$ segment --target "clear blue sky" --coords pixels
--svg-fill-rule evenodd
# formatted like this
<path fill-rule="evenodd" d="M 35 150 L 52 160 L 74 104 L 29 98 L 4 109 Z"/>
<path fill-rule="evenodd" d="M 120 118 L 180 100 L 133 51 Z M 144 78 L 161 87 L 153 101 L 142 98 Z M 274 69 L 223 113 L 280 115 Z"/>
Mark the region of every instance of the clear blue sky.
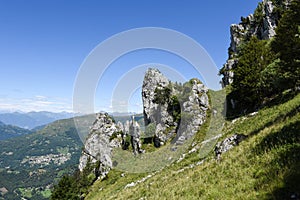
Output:
<path fill-rule="evenodd" d="M 7 110 L 38 111 L 42 110 L 55 111 L 72 111 L 72 104 L 73 86 L 80 66 L 88 54 L 100 43 L 113 35 L 130 29 L 144 27 L 160 27 L 172 29 L 188 35 L 204 47 L 220 69 L 227 58 L 227 52 L 230 42 L 230 35 L 229 30 L 230 24 L 239 23 L 241 16 L 246 16 L 253 12 L 260 0 L 251 0 L 202 1 L 196 0 L 179 1 L 169 0 L 154 0 L 150 1 L 142 0 L 118 0 L 103 1 L 91 0 L 25 0 L 0 0 L 0 110 Z M 135 56 L 129 56 L 123 60 L 128 65 L 126 70 L 144 63 L 155 63 L 176 64 L 176 59 L 169 62 L 165 60 L 173 57 L 157 51 L 137 52 Z M 111 95 L 102 95 L 112 89 L 107 85 L 113 85 L 110 81 L 117 81 L 121 75 L 116 66 L 103 79 L 95 98 L 97 110 L 104 110 L 109 111 Z M 187 70 L 184 75 L 188 78 L 193 77 L 193 72 Z M 178 64 L 184 65 L 183 61 L 178 60 Z M 145 58 L 138 60 L 138 56 Z M 140 101 L 133 98 L 131 101 Z"/>

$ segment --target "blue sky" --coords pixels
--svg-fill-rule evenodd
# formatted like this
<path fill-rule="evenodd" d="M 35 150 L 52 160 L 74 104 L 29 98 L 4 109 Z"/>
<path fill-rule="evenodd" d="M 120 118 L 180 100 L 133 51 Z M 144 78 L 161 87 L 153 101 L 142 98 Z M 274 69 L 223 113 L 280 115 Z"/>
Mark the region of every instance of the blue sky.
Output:
<path fill-rule="evenodd" d="M 230 42 L 229 24 L 239 23 L 241 16 L 246 16 L 253 12 L 259 1 L 255 0 L 202 1 L 196 0 L 181 1 L 167 0 L 161 1 L 157 0 L 149 1 L 134 0 L 130 1 L 102 1 L 90 0 L 86 1 L 68 0 L 0 0 L 0 110 L 40 111 L 45 110 L 58 112 L 63 111 L 72 111 L 72 99 L 75 81 L 80 67 L 84 60 L 97 45 L 112 36 L 126 30 L 144 27 L 161 27 L 176 30 L 196 40 L 209 54 L 219 69 L 227 58 L 227 52 Z M 95 96 L 95 110 L 111 111 L 112 90 L 122 75 L 134 67 L 147 63 L 161 63 L 173 67 L 187 79 L 191 78 L 195 75 L 186 62 L 169 53 L 155 50 L 145 50 L 126 55 L 116 61 L 100 80 Z M 141 102 L 139 96 L 140 90 L 136 89 L 129 100 L 131 106 L 129 110 L 137 112 L 141 110 Z M 124 66 L 124 70 L 118 70 L 120 65 Z"/>

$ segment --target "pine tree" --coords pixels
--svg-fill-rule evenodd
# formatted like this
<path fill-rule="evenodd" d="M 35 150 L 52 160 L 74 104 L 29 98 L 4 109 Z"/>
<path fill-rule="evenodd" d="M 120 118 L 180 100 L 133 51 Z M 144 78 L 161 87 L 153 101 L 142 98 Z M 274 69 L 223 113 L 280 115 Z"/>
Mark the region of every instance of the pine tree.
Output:
<path fill-rule="evenodd" d="M 284 81 L 281 86 L 283 90 L 293 88 L 298 85 L 299 87 L 300 67 L 299 65 L 300 61 L 300 0 L 295 0 L 291 2 L 288 9 L 284 13 L 282 17 L 279 22 L 279 24 L 276 30 L 276 34 L 274 39 L 271 45 L 272 49 L 277 55 L 280 60 L 279 68 L 277 73 L 281 75 Z"/>
<path fill-rule="evenodd" d="M 59 181 L 58 185 L 55 186 L 53 191 L 51 197 L 52 200 L 75 200 L 80 199 L 75 188 L 76 188 L 76 183 L 73 177 L 71 176 L 66 175 L 62 177 L 63 178 Z"/>
<path fill-rule="evenodd" d="M 260 78 L 260 73 L 275 59 L 269 48 L 266 41 L 260 40 L 255 37 L 252 37 L 249 42 L 243 45 L 241 48 L 239 59 L 237 66 L 234 70 L 234 79 L 232 85 L 232 95 L 235 100 L 238 101 L 238 105 L 241 110 L 252 109 L 262 101 L 264 97 L 263 90 L 260 86 L 259 82 Z"/>

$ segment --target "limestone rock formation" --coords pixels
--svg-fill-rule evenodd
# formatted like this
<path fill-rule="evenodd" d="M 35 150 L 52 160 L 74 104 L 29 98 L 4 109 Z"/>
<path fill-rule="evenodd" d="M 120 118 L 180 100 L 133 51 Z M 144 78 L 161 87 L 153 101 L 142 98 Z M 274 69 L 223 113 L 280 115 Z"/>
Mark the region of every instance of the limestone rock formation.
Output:
<path fill-rule="evenodd" d="M 127 121 L 123 124 L 120 122 L 115 123 L 112 117 L 111 117 L 106 113 L 97 113 L 95 121 L 90 129 L 90 132 L 85 142 L 79 162 L 79 170 L 83 171 L 85 167 L 89 164 L 94 170 L 96 177 L 104 178 L 113 166 L 112 156 L 112 152 L 114 148 L 118 148 L 122 147 L 123 150 L 127 150 L 131 144 L 133 151 L 135 155 L 139 153 L 144 153 L 141 147 L 140 134 L 141 136 L 140 128 L 139 124 L 135 121 L 133 116 L 131 121 Z"/>
<path fill-rule="evenodd" d="M 142 97 L 144 105 L 144 118 L 145 124 L 148 128 L 145 132 L 150 133 L 151 142 L 157 147 L 164 144 L 168 141 L 172 140 L 176 145 L 180 145 L 193 136 L 198 131 L 200 126 L 206 121 L 206 112 L 209 107 L 208 90 L 198 79 L 192 79 L 186 83 L 182 84 L 173 83 L 156 69 L 149 69 L 146 74 L 143 84 L 142 93 Z M 96 177 L 104 178 L 114 165 L 112 152 L 114 148 L 122 148 L 124 151 L 130 149 L 130 144 L 134 155 L 146 152 L 141 148 L 141 136 L 142 132 L 140 126 L 133 115 L 131 121 L 127 120 L 124 124 L 120 122 L 115 122 L 113 118 L 106 113 L 97 113 L 95 121 L 90 129 L 89 135 L 86 139 L 79 163 L 79 170 L 83 172 L 87 165 L 92 169 Z"/>
<path fill-rule="evenodd" d="M 145 126 L 150 125 L 148 124 L 152 123 L 156 124 L 156 128 L 155 135 L 159 137 L 162 143 L 169 139 L 167 135 L 162 132 L 171 126 L 174 126 L 174 120 L 172 116 L 168 111 L 168 103 L 164 98 L 171 94 L 164 94 L 163 92 L 169 93 L 168 92 L 170 81 L 162 74 L 161 74 L 159 70 L 150 68 L 146 73 L 144 79 L 142 89 L 143 110 L 144 116 Z M 160 97 L 156 96 L 158 91 L 163 91 Z"/>
<path fill-rule="evenodd" d="M 173 121 L 172 117 L 170 115 L 167 111 L 167 104 L 159 104 L 155 103 L 155 90 L 157 89 L 161 90 L 167 88 L 169 81 L 163 74 L 161 74 L 159 70 L 155 69 L 151 69 L 146 72 L 144 79 L 142 88 L 143 108 L 145 123 L 145 125 L 147 125 L 151 122 L 157 122 L 157 124 L 167 124 Z"/>
<path fill-rule="evenodd" d="M 208 90 L 198 79 L 193 79 L 188 82 L 183 84 L 173 83 L 166 78 L 159 70 L 150 68 L 146 73 L 143 83 L 142 92 L 143 107 L 145 126 L 153 124 L 155 128 L 154 135 L 154 143 L 156 147 L 160 146 L 171 139 L 177 144 L 182 144 L 187 139 L 194 135 L 199 128 L 204 122 L 206 118 L 206 112 L 209 107 L 209 103 L 207 94 Z"/>
<path fill-rule="evenodd" d="M 142 153 L 144 152 L 141 147 L 141 143 L 140 138 L 141 133 L 139 124 L 134 120 L 134 116 L 132 116 L 132 119 L 130 123 L 129 129 L 129 133 L 131 140 L 131 141 L 133 152 L 136 156 L 138 153 Z"/>
<path fill-rule="evenodd" d="M 223 76 L 222 83 L 224 87 L 232 83 L 234 75 L 233 70 L 235 68 L 238 61 L 236 58 L 238 51 L 239 46 L 244 42 L 249 40 L 253 35 L 260 39 L 264 40 L 272 38 L 275 34 L 275 29 L 277 25 L 279 19 L 278 12 L 276 12 L 275 6 L 271 0 L 264 0 L 257 8 L 254 14 L 251 14 L 245 18 L 243 16 L 240 23 L 231 25 L 230 29 L 231 41 L 230 46 L 228 50 L 228 55 L 229 53 L 228 59 L 224 65 L 220 72 Z M 287 0 L 283 4 L 287 5 L 289 1 Z"/>
<path fill-rule="evenodd" d="M 116 125 L 111 117 L 106 113 L 99 113 L 96 115 L 96 119 L 85 142 L 84 148 L 82 152 L 82 156 L 80 157 L 79 166 L 79 170 L 82 171 L 86 167 L 87 163 L 94 164 L 98 161 L 100 162 L 100 166 L 98 166 L 98 169 L 95 169 L 95 173 L 100 175 L 98 176 L 103 177 L 108 173 L 113 164 L 111 159 L 112 155 L 112 149 L 121 146 L 121 134 L 120 134 L 122 130 Z"/>
<path fill-rule="evenodd" d="M 191 138 L 199 129 L 201 125 L 205 122 L 206 118 L 206 112 L 209 107 L 209 99 L 207 94 L 208 90 L 202 83 L 199 83 L 199 80 L 194 79 L 193 81 L 192 79 L 192 89 L 190 94 L 188 100 L 182 103 L 182 113 L 178 131 L 179 135 L 178 133 L 179 138 L 176 142 L 177 144 L 181 144 L 184 140 Z"/>

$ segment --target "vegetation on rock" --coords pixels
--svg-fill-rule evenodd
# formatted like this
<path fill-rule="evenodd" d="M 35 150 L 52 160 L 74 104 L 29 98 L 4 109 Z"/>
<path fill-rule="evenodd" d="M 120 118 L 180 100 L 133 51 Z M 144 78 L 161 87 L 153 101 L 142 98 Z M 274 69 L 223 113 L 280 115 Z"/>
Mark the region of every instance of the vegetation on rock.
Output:
<path fill-rule="evenodd" d="M 280 18 L 275 37 L 270 40 L 260 40 L 254 37 L 240 45 L 240 50 L 237 56 L 238 61 L 233 71 L 234 72 L 233 81 L 228 99 L 234 100 L 235 107 L 236 107 L 234 112 L 229 112 L 229 117 L 235 116 L 239 114 L 246 113 L 256 110 L 277 96 L 282 94 L 282 92 L 289 89 L 293 90 L 296 95 L 299 91 L 299 85 L 300 69 L 299 65 L 300 61 L 300 27 L 300 5 L 299 1 L 291 1 L 286 10 Z"/>

